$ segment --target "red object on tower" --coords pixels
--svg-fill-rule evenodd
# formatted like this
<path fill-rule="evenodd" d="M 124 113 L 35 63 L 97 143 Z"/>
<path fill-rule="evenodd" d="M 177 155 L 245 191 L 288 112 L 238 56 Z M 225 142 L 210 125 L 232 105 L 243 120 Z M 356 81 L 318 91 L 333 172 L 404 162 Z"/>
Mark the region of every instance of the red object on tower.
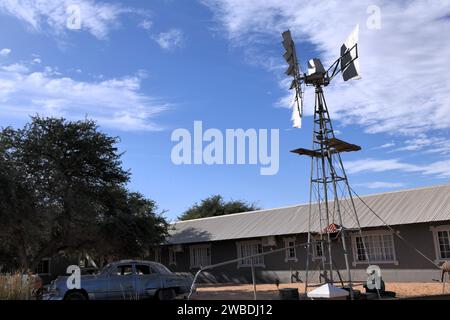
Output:
<path fill-rule="evenodd" d="M 333 223 L 328 226 L 329 227 L 324 228 L 323 233 L 336 233 L 341 230 L 341 227 L 338 225 L 334 223 Z"/>

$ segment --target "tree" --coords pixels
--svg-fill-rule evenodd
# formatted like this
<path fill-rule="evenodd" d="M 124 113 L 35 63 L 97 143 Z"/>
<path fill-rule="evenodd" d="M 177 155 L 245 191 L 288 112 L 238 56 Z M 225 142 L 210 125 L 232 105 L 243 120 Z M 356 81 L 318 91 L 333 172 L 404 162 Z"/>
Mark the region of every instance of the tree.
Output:
<path fill-rule="evenodd" d="M 160 215 L 155 214 L 157 207 L 154 201 L 144 198 L 141 194 L 134 192 L 129 192 L 122 188 L 109 191 L 105 196 L 106 209 L 103 214 L 99 226 L 100 239 L 98 251 L 102 255 L 113 255 L 117 257 L 135 257 L 142 256 L 149 248 L 154 246 L 163 242 L 168 233 L 168 224 L 164 218 Z"/>
<path fill-rule="evenodd" d="M 7 166 L 4 161 L 0 158 L 0 262 L 7 261 L 10 267 L 22 267 L 26 268 L 28 265 L 28 257 L 29 253 L 35 251 L 43 241 L 43 234 L 40 230 L 44 228 L 45 224 L 45 216 L 41 214 L 41 210 L 37 208 L 35 200 L 31 191 L 16 181 L 17 173 Z"/>
<path fill-rule="evenodd" d="M 231 201 L 225 202 L 221 195 L 214 195 L 202 200 L 201 200 L 200 204 L 196 203 L 182 214 L 178 219 L 182 221 L 224 215 L 257 210 L 261 209 L 254 204 L 250 204 L 244 201 L 239 200 L 235 201 Z"/>
<path fill-rule="evenodd" d="M 166 233 L 167 224 L 162 216 L 156 212 L 157 208 L 154 202 L 125 189 L 125 185 L 129 181 L 130 173 L 122 168 L 121 156 L 116 146 L 118 138 L 109 136 L 99 131 L 95 122 L 88 120 L 71 122 L 64 119 L 33 117 L 31 122 L 22 129 L 5 128 L 0 133 L 0 153 L 1 165 L 6 169 L 0 179 L 0 191 L 3 195 L 0 199 L 0 242 L 10 238 L 9 245 L 3 245 L 1 250 L 12 250 L 19 259 L 21 267 L 34 267 L 44 256 L 51 256 L 61 251 L 68 252 L 90 252 L 92 255 L 104 251 L 104 243 L 114 243 L 120 233 L 122 243 L 133 247 L 127 253 L 135 255 L 146 246 L 159 241 Z M 124 248 L 120 248 L 118 253 L 125 254 Z M 113 251 L 113 247 L 109 246 L 108 251 Z"/>

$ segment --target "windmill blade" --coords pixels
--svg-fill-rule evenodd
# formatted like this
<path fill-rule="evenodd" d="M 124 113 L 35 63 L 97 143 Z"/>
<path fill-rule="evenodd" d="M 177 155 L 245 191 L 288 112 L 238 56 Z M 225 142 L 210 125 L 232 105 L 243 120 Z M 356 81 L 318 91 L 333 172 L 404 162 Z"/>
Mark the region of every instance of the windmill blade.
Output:
<path fill-rule="evenodd" d="M 352 79 L 356 80 L 361 79 L 360 72 L 360 68 L 358 56 L 358 52 L 359 24 L 358 24 L 351 33 L 348 37 L 344 43 L 341 48 L 341 66 L 342 74 L 344 81 L 352 80 Z"/>
<path fill-rule="evenodd" d="M 301 70 L 300 70 L 296 54 L 295 45 L 294 40 L 293 42 L 290 30 L 288 30 L 282 33 L 283 41 L 282 43 L 286 51 L 283 55 L 284 58 L 288 64 L 288 68 L 285 73 L 289 76 L 294 76 L 292 77 L 297 78 L 299 75 Z"/>

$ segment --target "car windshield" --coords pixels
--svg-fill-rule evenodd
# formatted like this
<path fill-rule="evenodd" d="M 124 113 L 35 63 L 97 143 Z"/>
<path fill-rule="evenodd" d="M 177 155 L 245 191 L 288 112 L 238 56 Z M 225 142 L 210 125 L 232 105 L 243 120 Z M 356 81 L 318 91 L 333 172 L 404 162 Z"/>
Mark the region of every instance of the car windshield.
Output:
<path fill-rule="evenodd" d="M 161 274 L 173 274 L 167 267 L 161 264 L 155 263 L 154 264 L 153 262 L 152 267 L 155 269 Z"/>

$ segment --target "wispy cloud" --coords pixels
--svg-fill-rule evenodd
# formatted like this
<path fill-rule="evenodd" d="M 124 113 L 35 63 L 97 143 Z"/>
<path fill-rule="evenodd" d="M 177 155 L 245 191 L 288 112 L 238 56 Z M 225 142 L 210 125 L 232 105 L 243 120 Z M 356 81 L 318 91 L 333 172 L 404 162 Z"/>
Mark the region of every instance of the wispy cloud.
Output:
<path fill-rule="evenodd" d="M 34 31 L 61 34 L 66 33 L 70 29 L 66 26 L 77 19 L 81 22 L 81 29 L 87 31 L 97 38 L 102 39 L 106 38 L 111 28 L 117 27 L 120 23 L 119 19 L 121 15 L 129 13 L 137 13 L 142 14 L 143 12 L 129 8 L 117 3 L 106 2 L 101 2 L 93 0 L 48 0 L 44 1 L 38 0 L 2 0 L 0 3 L 0 12 L 13 16 L 26 23 L 29 28 Z M 68 10 L 76 6 L 77 10 Z M 76 16 L 79 11 L 80 15 Z"/>
<path fill-rule="evenodd" d="M 146 30 L 150 30 L 152 28 L 153 24 L 153 22 L 149 20 L 146 19 L 140 23 L 139 26 L 140 27 Z"/>
<path fill-rule="evenodd" d="M 375 181 L 375 182 L 359 183 L 355 184 L 355 186 L 366 187 L 364 188 L 373 189 L 395 189 L 405 187 L 405 184 L 400 182 L 388 182 Z"/>
<path fill-rule="evenodd" d="M 15 63 L 13 64 L 8 65 L 4 66 L 1 66 L 1 68 L 4 72 L 5 71 L 13 73 L 25 73 L 29 72 L 29 69 L 23 64 L 19 63 Z"/>
<path fill-rule="evenodd" d="M 20 64 L 15 64 L 0 67 L 0 114 L 2 118 L 8 117 L 23 118 L 29 115 L 60 116 L 77 119 L 87 117 L 96 119 L 102 125 L 120 130 L 158 130 L 162 128 L 154 122 L 155 117 L 160 113 L 168 109 L 169 105 L 156 98 L 140 93 L 141 78 L 137 75 L 126 76 L 121 78 L 106 79 L 99 81 L 81 81 L 61 75 L 56 68 L 46 67 L 39 70 L 32 70 L 28 68 L 39 68 L 39 64 L 28 67 Z"/>
<path fill-rule="evenodd" d="M 175 28 L 165 32 L 163 32 L 153 36 L 153 39 L 159 44 L 161 48 L 168 50 L 169 50 L 182 46 L 184 41 L 184 33 L 179 29 L 175 29 Z"/>
<path fill-rule="evenodd" d="M 348 161 L 345 163 L 347 171 L 352 174 L 368 171 L 371 172 L 383 172 L 387 171 L 396 170 L 408 172 L 415 172 L 420 171 L 420 167 L 416 165 L 401 162 L 399 159 L 373 159 L 370 158 L 366 159 L 352 161 Z"/>
<path fill-rule="evenodd" d="M 313 45 L 326 66 L 338 56 L 341 43 L 357 23 L 361 24 L 360 58 L 363 80 L 346 83 L 339 81 L 327 88 L 326 94 L 334 116 L 344 124 L 359 124 L 369 133 L 386 133 L 411 136 L 433 130 L 441 130 L 450 128 L 450 81 L 450 73 L 442 71 L 443 66 L 447 65 L 450 54 L 450 41 L 442 41 L 442 30 L 450 30 L 450 1 L 423 1 L 419 0 L 395 2 L 384 0 L 369 0 L 329 1 L 321 3 L 319 10 L 316 2 L 301 0 L 284 1 L 274 0 L 259 1 L 255 0 L 242 1 L 238 0 L 202 0 L 212 11 L 232 43 L 251 48 L 256 52 L 255 47 L 264 48 L 268 41 L 272 43 L 280 43 L 280 32 L 290 28 L 298 44 L 299 54 L 304 64 L 309 57 L 303 55 L 301 42 Z M 381 10 L 381 29 L 368 29 L 365 24 L 369 17 L 367 10 L 370 5 L 378 5 Z M 313 111 L 311 96 L 307 96 L 305 113 L 310 115 Z M 261 51 L 272 59 L 276 53 L 281 62 L 282 47 L 278 52 Z M 313 94 L 311 89 L 308 94 Z"/>
<path fill-rule="evenodd" d="M 396 146 L 395 142 L 389 142 L 374 148 L 375 149 L 386 149 L 391 148 Z"/>
<path fill-rule="evenodd" d="M 428 154 L 440 154 L 445 155 L 450 153 L 450 139 L 445 137 L 440 136 L 436 137 L 430 137 L 425 134 L 420 134 L 417 138 L 411 139 L 404 141 L 403 146 L 393 150 L 394 152 L 405 151 L 423 151 Z"/>
<path fill-rule="evenodd" d="M 11 49 L 7 48 L 4 48 L 0 50 L 0 56 L 5 57 L 6 57 L 11 53 Z"/>
<path fill-rule="evenodd" d="M 399 159 L 375 159 L 370 158 L 366 159 L 352 161 L 348 161 L 345 163 L 347 172 L 351 174 L 355 174 L 365 172 L 374 172 L 376 173 L 390 171 L 398 171 L 412 173 L 419 173 L 440 178 L 450 178 L 450 160 L 446 159 L 447 160 L 438 161 L 423 165 L 403 162 Z"/>

